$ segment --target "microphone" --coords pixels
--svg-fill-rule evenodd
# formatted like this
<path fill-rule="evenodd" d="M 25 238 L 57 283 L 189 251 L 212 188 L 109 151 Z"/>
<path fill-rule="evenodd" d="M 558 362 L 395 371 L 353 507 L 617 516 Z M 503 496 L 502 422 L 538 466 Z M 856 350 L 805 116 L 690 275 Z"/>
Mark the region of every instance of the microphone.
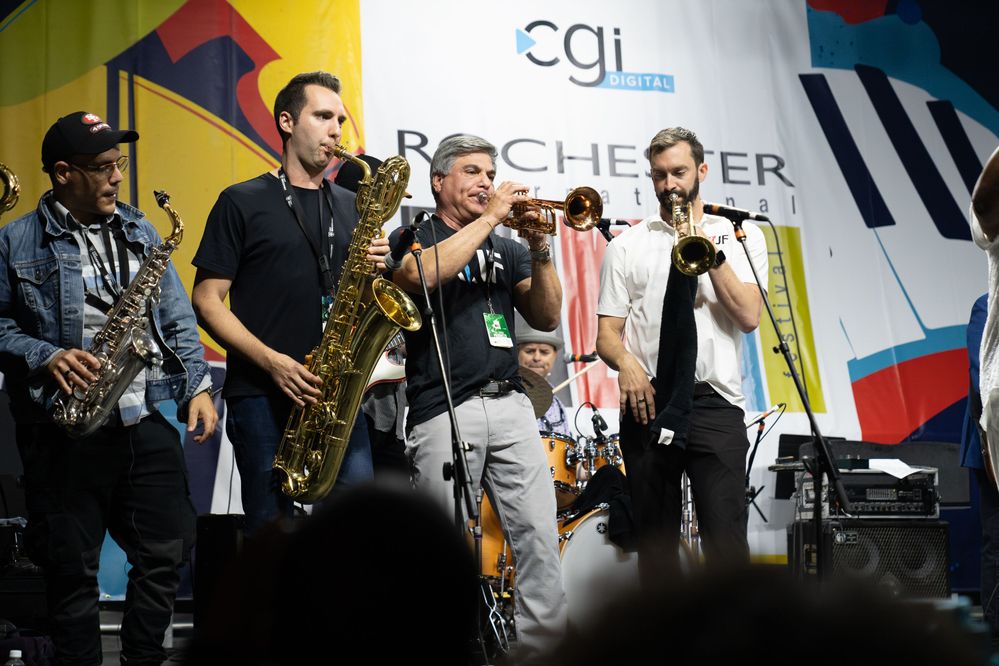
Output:
<path fill-rule="evenodd" d="M 746 424 L 747 429 L 748 428 L 758 423 L 762 423 L 766 418 L 779 411 L 784 409 L 786 407 L 786 403 L 781 402 L 774 405 L 765 412 Z"/>
<path fill-rule="evenodd" d="M 757 212 L 704 202 L 703 205 L 704 211 L 711 214 L 725 217 L 731 221 L 736 222 L 740 222 L 746 219 L 765 222 L 769 221 L 769 217 L 763 214 Z"/>
<path fill-rule="evenodd" d="M 476 197 L 480 204 L 484 205 L 488 203 L 489 199 L 489 195 L 485 192 L 480 192 Z"/>
<path fill-rule="evenodd" d="M 389 255 L 385 257 L 384 263 L 388 271 L 393 271 L 397 270 L 401 267 L 403 259 L 413 242 L 415 237 L 414 224 L 408 227 L 404 227 Z"/>
<path fill-rule="evenodd" d="M 611 226 L 631 226 L 631 224 L 628 220 L 616 218 L 601 218 L 598 223 L 598 226 L 610 227 Z"/>
<path fill-rule="evenodd" d="M 598 410 L 594 410 L 591 420 L 595 433 L 598 439 L 602 439 L 605 431 L 608 429 L 608 425 L 601 415 Z"/>
<path fill-rule="evenodd" d="M 414 232 L 418 230 L 420 226 L 430 219 L 431 215 L 425 210 L 421 210 L 415 217 L 411 223 L 409 228 L 414 231 Z"/>
<path fill-rule="evenodd" d="M 599 357 L 595 351 L 589 354 L 573 354 L 566 352 L 564 355 L 564 363 L 588 363 L 597 361 Z"/>

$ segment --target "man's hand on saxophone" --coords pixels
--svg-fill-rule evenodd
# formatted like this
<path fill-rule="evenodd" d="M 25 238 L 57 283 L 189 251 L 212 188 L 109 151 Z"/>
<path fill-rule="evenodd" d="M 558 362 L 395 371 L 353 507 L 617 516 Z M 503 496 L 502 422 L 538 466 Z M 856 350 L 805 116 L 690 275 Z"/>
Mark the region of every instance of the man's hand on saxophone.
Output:
<path fill-rule="evenodd" d="M 387 270 L 384 259 L 390 252 L 389 240 L 387 236 L 381 236 L 373 239 L 366 255 L 366 259 L 374 265 L 378 272 L 383 272 Z"/>
<path fill-rule="evenodd" d="M 93 355 L 82 349 L 70 349 L 61 351 L 54 356 L 47 366 L 48 370 L 62 391 L 67 394 L 72 394 L 76 388 L 86 390 L 90 382 L 96 380 L 96 376 L 92 373 L 90 369 L 98 369 L 101 365 L 99 360 Z"/>
<path fill-rule="evenodd" d="M 265 361 L 265 366 L 276 384 L 298 407 L 303 407 L 307 404 L 311 405 L 316 403 L 322 394 L 318 387 L 322 385 L 322 379 L 311 373 L 304 365 L 287 355 L 270 349 Z"/>

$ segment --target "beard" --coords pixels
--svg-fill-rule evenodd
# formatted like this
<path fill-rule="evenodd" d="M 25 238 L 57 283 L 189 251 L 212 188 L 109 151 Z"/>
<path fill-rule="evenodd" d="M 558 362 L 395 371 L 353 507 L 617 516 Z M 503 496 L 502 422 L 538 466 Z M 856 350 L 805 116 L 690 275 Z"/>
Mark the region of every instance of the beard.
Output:
<path fill-rule="evenodd" d="M 676 190 L 665 190 L 657 194 L 657 198 L 661 205 L 668 208 L 672 205 L 669 198 L 671 194 L 675 193 L 679 195 L 684 202 L 689 202 L 693 203 L 699 196 L 699 180 L 696 179 L 690 191 Z"/>

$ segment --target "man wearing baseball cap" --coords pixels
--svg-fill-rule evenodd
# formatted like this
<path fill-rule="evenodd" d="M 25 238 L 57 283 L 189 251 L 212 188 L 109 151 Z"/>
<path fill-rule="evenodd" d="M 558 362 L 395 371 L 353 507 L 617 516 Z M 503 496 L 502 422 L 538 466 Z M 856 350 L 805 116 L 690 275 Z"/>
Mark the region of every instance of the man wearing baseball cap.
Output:
<path fill-rule="evenodd" d="M 557 358 L 558 351 L 563 345 L 562 337 L 554 332 L 539 331 L 530 327 L 526 323 L 518 322 L 517 330 L 518 360 L 520 366 L 536 373 L 547 380 Z M 565 409 L 560 399 L 553 394 L 552 401 L 545 414 L 538 419 L 539 431 L 552 432 L 568 436 L 570 432 Z"/>
<path fill-rule="evenodd" d="M 211 398 L 211 381 L 189 299 L 172 264 L 160 280 L 159 298 L 151 298 L 143 322 L 164 360 L 140 372 L 117 401 L 109 419 L 92 434 L 74 438 L 53 421 L 52 414 L 58 397 L 85 390 L 102 372 L 101 361 L 88 351 L 95 335 L 105 327 L 110 312 L 160 237 L 141 211 L 117 200 L 127 161 L 118 144 L 139 139 L 134 130 L 115 130 L 97 115 L 80 111 L 57 119 L 42 142 L 42 165 L 53 187 L 41 197 L 35 210 L 0 228 L 0 370 L 5 374 L 24 472 L 29 516 L 26 534 L 28 553 L 44 571 L 51 628 L 59 664 L 101 664 L 97 571 L 105 530 L 122 547 L 131 566 L 121 629 L 122 661 L 131 664 L 159 664 L 167 657 L 161 643 L 171 617 L 181 566 L 187 560 L 194 537 L 194 512 L 188 491 L 183 453 L 177 431 L 157 409 L 159 401 L 174 399 L 190 433 L 201 421 L 205 430 L 192 438 L 199 443 L 210 437 L 218 420 Z"/>

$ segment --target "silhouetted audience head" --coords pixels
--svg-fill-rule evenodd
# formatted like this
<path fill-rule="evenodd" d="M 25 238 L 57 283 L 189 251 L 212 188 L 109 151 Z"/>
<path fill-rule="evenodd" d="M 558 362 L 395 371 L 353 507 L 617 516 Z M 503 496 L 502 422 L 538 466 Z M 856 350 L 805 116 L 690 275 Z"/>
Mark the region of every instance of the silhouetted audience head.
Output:
<path fill-rule="evenodd" d="M 937 610 L 928 603 L 904 602 L 885 597 L 870 585 L 842 582 L 805 585 L 784 570 L 759 567 L 740 570 L 715 570 L 653 587 L 614 603 L 588 626 L 578 627 L 551 656 L 540 662 L 552 666 L 592 666 L 610 664 L 760 664 L 765 666 L 923 664 L 969 665 L 986 663 L 986 645 L 961 626 L 953 614 Z"/>
<path fill-rule="evenodd" d="M 430 500 L 404 487 L 381 484 L 354 488 L 331 500 L 290 534 L 276 529 L 254 540 L 223 584 L 209 619 L 197 630 L 188 663 L 292 664 L 329 663 L 361 657 L 367 663 L 387 663 L 417 660 L 440 664 L 469 664 L 477 609 L 477 579 L 470 551 L 445 513 Z"/>

